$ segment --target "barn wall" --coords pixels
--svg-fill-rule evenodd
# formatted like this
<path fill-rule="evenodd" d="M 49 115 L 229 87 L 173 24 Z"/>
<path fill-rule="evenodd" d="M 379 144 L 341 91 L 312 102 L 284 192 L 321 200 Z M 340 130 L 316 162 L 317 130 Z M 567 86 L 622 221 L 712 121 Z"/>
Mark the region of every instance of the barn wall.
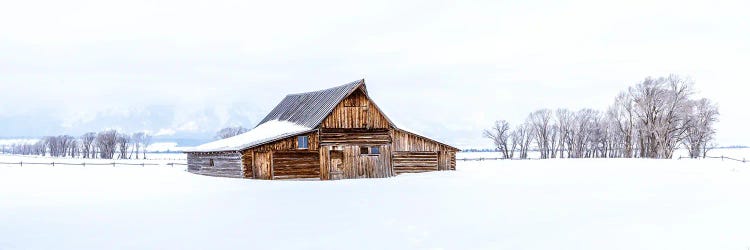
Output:
<path fill-rule="evenodd" d="M 309 149 L 298 149 L 298 136 L 294 136 L 271 143 L 266 144 L 255 147 L 249 149 L 256 151 L 311 151 L 318 151 L 319 141 L 318 139 L 319 137 L 317 132 L 312 132 L 307 134 L 303 134 L 302 136 L 308 136 L 309 139 L 308 144 Z"/>
<path fill-rule="evenodd" d="M 396 154 L 399 154 L 398 159 L 403 162 L 416 161 L 420 161 L 422 156 L 414 155 L 413 159 L 407 159 L 413 155 L 408 153 L 413 152 L 432 152 L 437 154 L 437 170 L 455 170 L 455 154 L 457 150 L 421 136 L 406 132 L 395 128 L 392 132 L 394 159 L 394 167 L 396 167 Z M 408 169 L 410 172 L 415 169 Z M 421 170 L 426 170 L 426 167 Z M 407 168 L 403 170 L 406 172 Z"/>
<path fill-rule="evenodd" d="M 239 178 L 243 177 L 242 153 L 236 152 L 213 152 L 211 153 L 188 153 L 187 157 L 188 167 L 188 171 L 194 173 L 204 175 L 226 177 L 234 177 Z M 212 159 L 214 163 L 214 166 L 210 166 L 210 162 Z"/>
<path fill-rule="evenodd" d="M 357 129 L 325 128 L 320 130 L 320 142 L 322 145 L 341 144 L 358 144 L 365 145 L 363 144 L 374 145 L 387 144 L 391 142 L 390 130 L 386 129 Z"/>
<path fill-rule="evenodd" d="M 379 178 L 390 177 L 394 175 L 391 163 L 391 149 L 390 145 L 380 145 L 380 155 L 361 155 L 359 145 L 341 145 L 335 146 L 331 145 L 321 146 L 321 158 L 320 160 L 321 172 L 324 173 L 322 179 L 326 180 L 331 179 L 347 179 L 370 178 Z M 331 164 L 331 154 L 334 149 L 341 152 L 343 155 L 342 162 L 336 167 Z"/>
<path fill-rule="evenodd" d="M 324 120 L 320 126 L 324 128 L 389 128 L 390 126 L 387 119 L 374 105 L 361 90 L 357 90 L 337 105 L 329 116 Z"/>
<path fill-rule="evenodd" d="M 439 170 L 438 165 L 438 152 L 422 151 L 399 151 L 393 153 L 393 169 L 396 174 L 407 173 L 417 173 L 422 172 L 437 171 Z"/>
<path fill-rule="evenodd" d="M 297 135 L 271 143 L 259 146 L 242 151 L 242 165 L 246 166 L 243 176 L 246 178 L 265 179 L 270 179 L 274 178 L 273 173 L 274 152 L 312 152 L 317 154 L 319 151 L 319 136 L 317 132 L 312 132 L 304 135 L 308 136 L 308 149 L 298 149 Z"/>
<path fill-rule="evenodd" d="M 273 179 L 286 179 L 309 178 L 320 178 L 320 156 L 318 152 L 302 151 L 278 151 L 273 153 L 273 158 L 272 171 Z"/>

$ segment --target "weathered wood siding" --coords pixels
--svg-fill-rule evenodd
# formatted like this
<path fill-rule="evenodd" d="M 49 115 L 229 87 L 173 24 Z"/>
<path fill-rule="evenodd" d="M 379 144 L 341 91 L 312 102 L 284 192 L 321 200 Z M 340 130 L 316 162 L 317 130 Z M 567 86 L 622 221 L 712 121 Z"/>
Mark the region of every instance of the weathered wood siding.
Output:
<path fill-rule="evenodd" d="M 230 177 L 243 178 L 242 154 L 238 152 L 212 152 L 210 153 L 188 153 L 187 157 L 188 167 L 188 171 L 193 173 L 211 176 Z M 213 166 L 211 166 L 211 161 L 213 161 Z"/>
<path fill-rule="evenodd" d="M 455 152 L 450 152 L 450 170 L 456 170 L 456 152 L 454 151 Z"/>
<path fill-rule="evenodd" d="M 420 152 L 416 151 L 397 151 L 393 153 L 393 170 L 396 174 L 407 173 L 414 173 L 434 171 L 438 171 L 438 152 L 424 151 Z"/>
<path fill-rule="evenodd" d="M 274 178 L 273 172 L 274 166 L 273 164 L 274 152 L 306 152 L 318 154 L 319 152 L 319 136 L 317 132 L 311 132 L 311 133 L 300 135 L 301 136 L 308 136 L 308 149 L 298 149 L 298 136 L 294 136 L 271 143 L 262 145 L 242 151 L 242 165 L 247 166 L 253 166 L 244 168 L 243 176 L 247 178 L 266 179 L 270 179 Z"/>
<path fill-rule="evenodd" d="M 367 144 L 374 145 L 389 144 L 391 141 L 390 131 L 387 129 L 353 129 L 331 128 L 325 128 L 320 130 L 320 142 L 322 145 L 341 144 Z"/>
<path fill-rule="evenodd" d="M 310 178 L 320 178 L 320 156 L 318 152 L 292 151 L 288 152 L 273 152 L 273 162 L 272 166 L 273 170 L 273 179 L 287 179 Z"/>
<path fill-rule="evenodd" d="M 259 179 L 272 179 L 272 167 L 271 169 L 272 161 L 272 152 L 266 151 L 248 151 L 253 155 L 252 160 L 254 161 L 250 164 L 254 167 L 253 168 L 254 178 Z"/>
<path fill-rule="evenodd" d="M 439 169 L 437 170 L 455 170 L 455 165 L 456 159 L 455 161 L 456 152 L 454 151 L 439 151 L 438 154 L 439 154 L 438 161 L 439 159 L 438 165 Z"/>
<path fill-rule="evenodd" d="M 381 178 L 393 176 L 390 145 L 379 145 L 380 150 L 380 154 L 376 155 L 361 155 L 359 145 L 348 145 L 330 146 L 321 146 L 321 160 L 320 158 L 322 172 L 328 174 L 321 179 L 346 179 L 369 178 Z M 332 159 L 341 158 L 339 163 L 334 165 Z"/>
<path fill-rule="evenodd" d="M 318 132 L 311 132 L 311 133 L 300 135 L 301 136 L 308 136 L 308 149 L 298 149 L 298 136 L 294 136 L 281 140 L 272 143 L 261 145 L 248 150 L 261 151 L 318 151 L 319 141 Z"/>
<path fill-rule="evenodd" d="M 434 152 L 437 156 L 437 170 L 455 170 L 455 154 L 457 150 L 421 136 L 407 132 L 395 128 L 392 132 L 393 148 L 394 152 Z M 403 159 L 403 157 L 409 157 L 409 155 L 402 153 L 399 157 Z M 394 168 L 397 165 L 395 161 L 396 158 L 394 154 Z M 415 158 L 414 160 L 420 160 Z"/>
<path fill-rule="evenodd" d="M 346 98 L 335 107 L 330 115 L 324 119 L 320 126 L 324 128 L 389 128 L 390 126 L 387 119 L 366 96 L 362 90 L 357 90 Z"/>

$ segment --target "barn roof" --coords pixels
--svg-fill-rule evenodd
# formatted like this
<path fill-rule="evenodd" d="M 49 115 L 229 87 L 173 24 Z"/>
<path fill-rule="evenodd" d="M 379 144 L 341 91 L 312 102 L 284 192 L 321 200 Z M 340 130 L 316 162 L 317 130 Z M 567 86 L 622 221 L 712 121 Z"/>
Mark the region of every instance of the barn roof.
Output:
<path fill-rule="evenodd" d="M 256 127 L 245 133 L 232 137 L 204 144 L 196 147 L 185 149 L 184 152 L 211 152 L 238 151 L 297 135 L 304 134 L 314 130 L 334 109 L 340 102 L 356 90 L 361 88 L 367 95 L 364 79 L 360 79 L 346 84 L 331 88 L 317 91 L 287 95 Z"/>
<path fill-rule="evenodd" d="M 273 121 L 266 122 L 251 130 L 242 134 L 235 136 L 211 142 L 183 150 L 186 152 L 216 152 L 237 151 L 257 146 L 278 140 L 311 132 L 315 129 L 284 121 L 273 120 Z"/>
<path fill-rule="evenodd" d="M 316 129 L 333 111 L 337 105 L 356 90 L 360 89 L 368 96 L 364 79 L 360 79 L 346 84 L 331 88 L 317 91 L 287 95 L 255 128 L 243 134 L 205 144 L 184 150 L 186 152 L 209 152 L 238 151 L 261 145 L 294 136 L 308 133 Z M 371 104 L 381 113 L 394 129 L 398 129 L 373 101 Z M 411 134 L 433 141 L 428 138 L 409 132 Z M 448 145 L 435 141 L 437 143 L 452 147 Z"/>
<path fill-rule="evenodd" d="M 269 121 L 277 120 L 287 121 L 311 128 L 316 127 L 326 118 L 343 99 L 360 87 L 366 92 L 364 85 L 364 79 L 360 79 L 343 85 L 327 89 L 305 93 L 291 94 L 286 96 L 258 125 L 259 126 Z"/>

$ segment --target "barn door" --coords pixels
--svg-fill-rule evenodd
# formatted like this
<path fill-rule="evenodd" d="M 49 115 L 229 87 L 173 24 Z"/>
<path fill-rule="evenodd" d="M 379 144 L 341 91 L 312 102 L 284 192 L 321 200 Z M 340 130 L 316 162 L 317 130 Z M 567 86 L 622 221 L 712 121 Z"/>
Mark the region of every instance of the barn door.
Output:
<path fill-rule="evenodd" d="M 271 172 L 271 152 L 254 152 L 253 159 L 253 171 L 255 178 L 260 179 L 272 179 Z"/>
<path fill-rule="evenodd" d="M 343 178 L 344 169 L 343 159 L 344 161 L 344 155 L 343 151 L 339 150 L 331 150 L 330 152 L 329 150 L 330 160 L 330 164 L 329 162 L 330 170 L 330 179 L 333 180 L 338 180 Z"/>

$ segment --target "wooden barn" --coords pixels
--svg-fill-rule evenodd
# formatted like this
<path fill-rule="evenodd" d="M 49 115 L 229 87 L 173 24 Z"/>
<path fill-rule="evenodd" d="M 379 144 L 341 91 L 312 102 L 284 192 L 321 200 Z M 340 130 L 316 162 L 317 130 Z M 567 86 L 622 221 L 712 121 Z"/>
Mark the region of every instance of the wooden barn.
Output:
<path fill-rule="evenodd" d="M 323 180 L 390 177 L 402 173 L 409 173 L 448 170 L 455 170 L 455 159 L 458 148 L 397 128 L 369 97 L 364 79 L 337 87 L 313 92 L 288 95 L 251 131 L 229 138 L 212 142 L 187 150 L 188 170 L 193 173 L 214 176 L 262 179 L 289 179 L 312 178 Z"/>

